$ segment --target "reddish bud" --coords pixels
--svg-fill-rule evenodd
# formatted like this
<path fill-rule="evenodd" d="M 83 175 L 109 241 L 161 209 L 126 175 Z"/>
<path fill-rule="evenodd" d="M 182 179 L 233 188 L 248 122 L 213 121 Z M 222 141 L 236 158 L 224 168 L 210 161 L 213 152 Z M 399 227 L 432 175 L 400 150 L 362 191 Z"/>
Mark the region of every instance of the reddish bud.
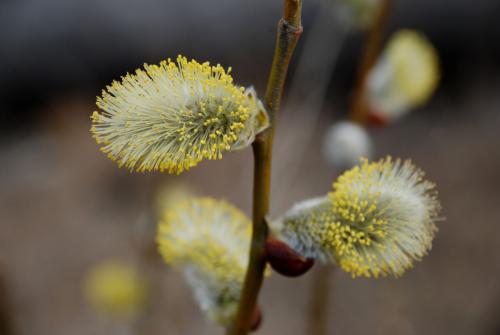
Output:
<path fill-rule="evenodd" d="M 314 259 L 305 258 L 296 252 L 285 243 L 275 238 L 268 238 L 266 244 L 267 260 L 275 271 L 285 276 L 292 277 L 300 276 L 307 272 L 314 264 Z"/>
<path fill-rule="evenodd" d="M 252 321 L 250 327 L 250 331 L 253 331 L 251 332 L 258 330 L 260 326 L 262 323 L 262 318 L 263 320 L 261 309 L 258 307 L 257 307 L 254 312 L 253 316 L 252 317 Z"/>
<path fill-rule="evenodd" d="M 379 128 L 386 126 L 388 123 L 388 119 L 380 113 L 374 110 L 372 110 L 368 113 L 367 120 L 368 124 L 369 124 L 376 127 L 381 127 Z"/>

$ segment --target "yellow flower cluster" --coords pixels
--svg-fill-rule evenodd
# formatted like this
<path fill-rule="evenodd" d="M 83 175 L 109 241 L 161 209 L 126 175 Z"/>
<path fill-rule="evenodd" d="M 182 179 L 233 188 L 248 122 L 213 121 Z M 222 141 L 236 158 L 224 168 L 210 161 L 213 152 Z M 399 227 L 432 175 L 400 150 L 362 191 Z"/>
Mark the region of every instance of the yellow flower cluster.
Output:
<path fill-rule="evenodd" d="M 251 222 L 241 211 L 224 201 L 220 201 L 209 198 L 189 198 L 172 205 L 166 212 L 163 221 L 159 224 L 157 240 L 160 252 L 166 262 L 176 269 L 182 271 L 193 290 L 202 310 L 206 312 L 211 320 L 226 326 L 232 319 L 236 311 L 248 261 L 248 253 L 251 235 Z"/>
<path fill-rule="evenodd" d="M 399 276 L 407 269 L 412 267 L 414 261 L 422 258 L 431 247 L 432 240 L 437 229 L 434 223 L 440 206 L 437 200 L 433 184 L 423 179 L 423 173 L 409 162 L 393 161 L 390 157 L 370 164 L 366 159 L 359 165 L 341 175 L 333 185 L 333 191 L 327 197 L 317 198 L 295 206 L 278 221 L 279 235 L 297 251 L 308 257 L 320 258 L 325 261 L 334 261 L 343 269 L 355 276 L 375 277 L 390 275 Z"/>
<path fill-rule="evenodd" d="M 427 102 L 437 87 L 440 76 L 439 63 L 437 51 L 423 34 L 413 30 L 404 29 L 398 31 L 392 35 L 384 51 L 369 75 L 367 81 L 367 90 L 371 109 L 385 120 L 390 121 L 399 118 L 410 110 Z"/>
<path fill-rule="evenodd" d="M 128 74 L 119 81 L 115 81 L 102 92 L 102 96 L 97 98 L 97 105 L 100 110 L 93 113 L 91 130 L 98 144 L 102 144 L 101 150 L 120 165 L 139 172 L 157 170 L 178 174 L 196 165 L 203 159 L 221 159 L 224 151 L 238 150 L 249 145 L 257 134 L 269 125 L 268 117 L 260 101 L 256 98 L 254 90 L 234 85 L 230 67 L 227 71 L 219 65 L 211 66 L 208 62 L 202 63 L 179 56 L 175 62 L 168 59 L 157 65 L 144 65 L 144 70 L 139 69 L 132 75 Z"/>
<path fill-rule="evenodd" d="M 96 265 L 88 274 L 85 281 L 85 293 L 88 299 L 96 309 L 113 315 L 124 316 L 133 316 L 140 312 L 145 306 L 147 298 L 147 283 L 134 268 L 129 265 L 112 261 L 109 261 Z"/>
<path fill-rule="evenodd" d="M 399 31 L 392 36 L 387 47 L 387 53 L 390 63 L 393 64 L 396 82 L 406 96 L 410 104 L 416 106 L 425 103 L 436 89 L 440 77 L 439 70 L 439 62 L 436 50 L 424 35 L 416 31 L 405 29 Z"/>

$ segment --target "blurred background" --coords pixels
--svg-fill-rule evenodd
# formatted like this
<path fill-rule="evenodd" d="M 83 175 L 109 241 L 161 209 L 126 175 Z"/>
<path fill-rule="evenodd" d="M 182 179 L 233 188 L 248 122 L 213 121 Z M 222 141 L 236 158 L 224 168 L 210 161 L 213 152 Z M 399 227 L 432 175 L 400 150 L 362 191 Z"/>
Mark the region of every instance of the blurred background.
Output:
<path fill-rule="evenodd" d="M 0 0 L 0 252 L 0 309 L 15 335 L 185 334 L 222 334 L 222 330 L 205 321 L 182 277 L 163 264 L 155 249 L 155 196 L 160 190 L 182 184 L 202 195 L 228 199 L 249 214 L 251 202 L 252 162 L 251 149 L 225 155 L 224 160 L 205 162 L 178 177 L 159 173 L 139 174 L 120 169 L 100 151 L 89 133 L 91 112 L 96 109 L 95 98 L 110 81 L 147 63 L 155 63 L 178 54 L 232 67 L 235 81 L 246 86 L 253 85 L 262 97 L 274 48 L 276 24 L 281 15 L 282 1 L 120 0 Z M 354 280 L 339 271 L 329 277 L 328 334 L 500 334 L 500 211 L 500 2 L 496 0 L 446 0 L 436 1 L 396 0 L 390 18 L 388 33 L 403 27 L 422 30 L 440 53 L 442 76 L 439 88 L 430 102 L 389 127 L 368 130 L 374 142 L 374 158 L 390 155 L 412 159 L 438 186 L 444 217 L 430 255 L 399 279 Z M 365 31 L 343 28 L 328 1 L 307 0 L 304 4 L 303 20 L 304 32 L 294 57 L 276 138 L 272 191 L 272 216 L 277 216 L 301 198 L 327 193 L 339 171 L 326 163 L 319 146 L 328 127 L 346 116 Z M 110 258 L 137 266 L 150 284 L 149 307 L 137 321 L 103 315 L 90 306 L 83 291 L 86 274 L 95 265 Z M 311 299 L 321 267 L 317 266 L 305 276 L 292 280 L 275 275 L 265 282 L 260 301 L 265 318 L 258 334 L 310 334 Z M 306 52 L 307 41 L 319 37 L 336 54 L 336 64 L 320 72 L 327 78 L 324 97 L 313 108 L 297 102 L 311 84 L 295 70 L 301 63 L 314 61 L 316 56 Z M 330 15 L 322 29 L 313 37 L 309 30 L 320 15 Z"/>

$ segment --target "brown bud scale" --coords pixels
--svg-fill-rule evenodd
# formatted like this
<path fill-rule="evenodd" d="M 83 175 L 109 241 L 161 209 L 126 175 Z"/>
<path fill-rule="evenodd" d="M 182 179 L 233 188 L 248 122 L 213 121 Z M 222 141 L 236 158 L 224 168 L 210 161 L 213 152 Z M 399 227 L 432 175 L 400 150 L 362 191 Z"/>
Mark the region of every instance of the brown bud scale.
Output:
<path fill-rule="evenodd" d="M 266 247 L 267 259 L 273 269 L 277 272 L 285 276 L 292 277 L 300 276 L 307 272 L 314 264 L 314 259 L 306 258 L 297 253 L 285 243 L 275 238 L 269 238 L 266 242 Z"/>

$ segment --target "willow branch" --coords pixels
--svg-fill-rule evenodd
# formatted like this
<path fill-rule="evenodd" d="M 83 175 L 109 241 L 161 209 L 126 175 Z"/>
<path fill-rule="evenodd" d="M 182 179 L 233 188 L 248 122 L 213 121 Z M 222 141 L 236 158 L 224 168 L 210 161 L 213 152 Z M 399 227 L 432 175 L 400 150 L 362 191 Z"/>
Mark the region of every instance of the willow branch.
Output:
<path fill-rule="evenodd" d="M 5 335 L 14 335 L 15 331 L 12 322 L 12 315 L 9 302 L 8 292 L 4 278 L 0 272 L 0 334 Z"/>
<path fill-rule="evenodd" d="M 350 116 L 353 121 L 363 124 L 366 120 L 368 112 L 365 90 L 366 90 L 366 79 L 370 70 L 375 63 L 380 52 L 380 51 L 393 1 L 394 0 L 382 0 L 380 4 L 375 18 L 369 31 L 364 44 L 361 61 L 359 66 L 351 103 Z"/>
<path fill-rule="evenodd" d="M 265 243 L 268 233 L 268 228 L 265 218 L 269 211 L 271 167 L 273 137 L 276 124 L 276 116 L 279 109 L 290 60 L 298 40 L 302 32 L 301 17 L 302 0 L 285 0 L 283 15 L 278 24 L 277 37 L 273 59 L 265 95 L 265 104 L 271 120 L 271 127 L 257 136 L 253 144 L 254 162 L 253 211 L 253 228 L 250 252 L 249 263 L 244 282 L 238 310 L 234 323 L 227 333 L 231 335 L 242 335 L 247 333 L 250 325 L 252 316 L 257 305 L 258 294 L 262 285 L 264 270 L 266 265 L 265 250 Z"/>
<path fill-rule="evenodd" d="M 336 268 L 332 266 L 323 266 L 318 269 L 313 280 L 313 290 L 309 307 L 309 326 L 310 328 L 308 334 L 315 335 L 321 335 L 332 334 L 328 332 L 328 321 L 331 317 L 330 298 L 332 285 L 330 283 L 333 277 Z"/>

